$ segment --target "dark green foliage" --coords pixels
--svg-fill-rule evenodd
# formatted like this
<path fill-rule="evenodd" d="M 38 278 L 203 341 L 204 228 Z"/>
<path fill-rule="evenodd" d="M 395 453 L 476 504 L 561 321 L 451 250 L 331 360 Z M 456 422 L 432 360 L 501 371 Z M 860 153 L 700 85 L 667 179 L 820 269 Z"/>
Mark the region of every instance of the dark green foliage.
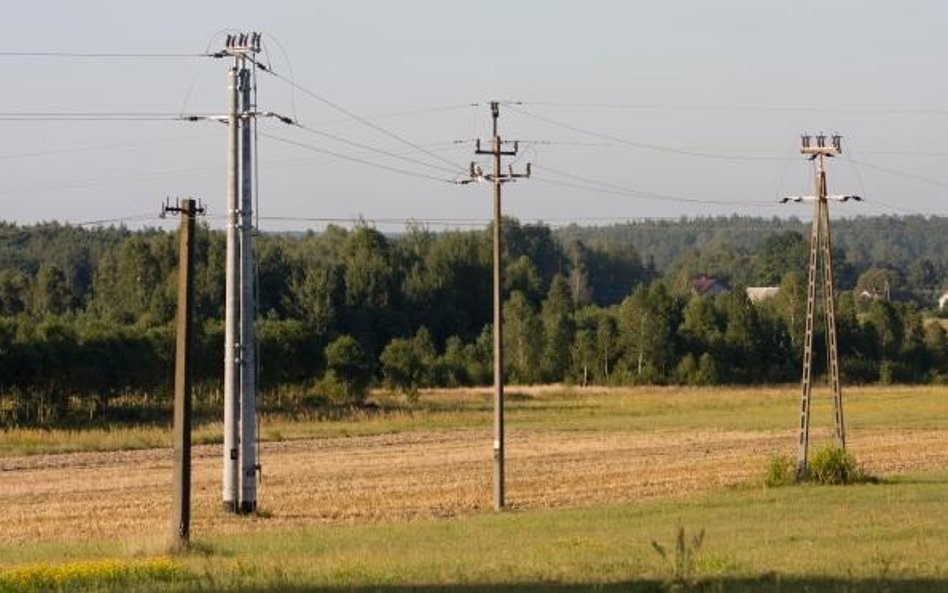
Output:
<path fill-rule="evenodd" d="M 558 274 L 553 277 L 548 293 L 541 306 L 540 314 L 544 337 L 543 356 L 541 367 L 542 380 L 550 382 L 560 380 L 570 367 L 575 334 L 574 303 L 566 279 Z"/>
<path fill-rule="evenodd" d="M 328 344 L 324 353 L 327 371 L 324 379 L 323 386 L 330 398 L 340 403 L 349 404 L 360 404 L 364 401 L 373 376 L 373 365 L 372 360 L 356 339 L 349 335 L 342 335 Z"/>
<path fill-rule="evenodd" d="M 534 306 L 523 292 L 515 290 L 504 304 L 503 314 L 504 324 L 505 374 L 511 382 L 521 384 L 530 384 L 539 382 L 543 379 L 541 366 L 543 357 L 544 339 L 543 325 Z"/>
<path fill-rule="evenodd" d="M 808 225 L 797 220 L 730 218 L 646 222 L 595 229 L 572 227 L 555 231 L 543 225 L 504 220 L 505 371 L 508 382 L 528 383 L 565 381 L 583 384 L 676 383 L 694 385 L 796 381 L 799 375 L 805 312 Z M 310 390 L 318 383 L 340 401 L 359 400 L 370 383 L 381 380 L 412 395 L 423 386 L 484 385 L 493 380 L 491 229 L 434 233 L 413 224 L 399 235 L 385 235 L 363 223 L 350 230 L 331 226 L 321 233 L 259 235 L 255 240 L 259 279 L 258 342 L 263 409 L 294 404 L 283 394 Z M 0 420 L 5 424 L 46 424 L 128 413 L 138 403 L 166 414 L 171 390 L 177 254 L 176 234 L 154 229 L 85 229 L 49 223 L 26 227 L 0 223 Z M 939 289 L 948 287 L 948 218 L 878 218 L 834 221 L 838 296 L 836 321 L 844 382 L 948 382 L 948 337 L 924 307 L 894 299 L 908 290 L 916 301 L 933 303 Z M 196 236 L 196 406 L 215 411 L 220 404 L 225 242 L 223 233 L 202 227 Z M 361 350 L 363 367 L 355 373 L 328 364 L 326 346 L 341 336 L 351 336 Z M 691 295 L 691 280 L 698 274 L 714 275 L 731 290 L 715 298 Z M 774 298 L 751 304 L 740 286 L 780 285 Z M 824 328 L 816 323 L 815 374 L 825 373 Z M 893 301 L 858 296 L 856 285 L 870 294 L 892 293 Z"/>
<path fill-rule="evenodd" d="M 441 365 L 437 364 L 437 354 L 427 329 L 422 327 L 412 339 L 394 338 L 385 348 L 380 357 L 385 384 L 390 388 L 404 393 L 409 400 L 417 399 L 419 388 L 435 383 L 435 377 Z M 440 378 L 439 384 L 446 382 L 446 378 Z M 458 346 L 455 345 L 456 355 Z M 454 372 L 458 371 L 456 366 Z"/>

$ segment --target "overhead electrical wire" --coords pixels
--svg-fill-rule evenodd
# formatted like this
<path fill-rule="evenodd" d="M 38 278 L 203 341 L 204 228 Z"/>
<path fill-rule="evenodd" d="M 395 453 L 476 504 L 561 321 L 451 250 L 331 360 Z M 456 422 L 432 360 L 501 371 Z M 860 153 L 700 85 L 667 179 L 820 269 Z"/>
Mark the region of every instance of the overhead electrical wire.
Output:
<path fill-rule="evenodd" d="M 773 206 L 776 202 L 723 200 L 685 197 L 671 195 L 639 190 L 616 184 L 597 180 L 555 169 L 545 167 L 534 164 L 533 169 L 540 171 L 546 171 L 551 174 L 582 182 L 583 185 L 547 179 L 539 176 L 532 176 L 531 180 L 589 191 L 613 194 L 651 200 L 699 204 L 720 205 L 763 206 Z"/>
<path fill-rule="evenodd" d="M 481 227 L 491 223 L 489 219 L 452 219 L 397 217 L 399 218 L 373 218 L 369 219 L 362 217 L 316 217 L 294 216 L 269 216 L 261 218 L 265 220 L 281 222 L 303 222 L 338 223 L 350 223 L 355 224 L 362 222 L 377 224 L 406 224 L 415 223 L 442 226 L 468 226 Z"/>
<path fill-rule="evenodd" d="M 456 170 L 462 170 L 464 167 L 426 149 L 422 146 L 407 139 L 355 113 L 301 85 L 294 80 L 283 75 L 261 64 L 257 64 L 259 68 L 264 71 L 289 85 L 293 88 L 341 113 L 363 125 L 406 145 L 443 163 Z"/>
<path fill-rule="evenodd" d="M 160 122 L 179 121 L 181 117 L 175 116 L 146 116 L 126 115 L 104 116 L 8 116 L 0 115 L 0 121 L 13 122 L 76 122 L 95 123 L 118 122 Z"/>
<path fill-rule="evenodd" d="M 211 53 L 147 53 L 125 52 L 77 52 L 55 51 L 0 51 L 0 57 L 15 58 L 90 58 L 94 59 L 105 58 L 125 58 L 129 59 L 148 58 L 184 58 L 217 57 Z"/>
<path fill-rule="evenodd" d="M 388 119 L 407 116 L 428 114 L 467 109 L 475 104 L 453 104 L 451 105 L 446 105 L 425 107 L 388 112 L 376 113 L 362 117 L 371 121 L 382 119 Z M 345 118 L 329 119 L 312 122 L 313 125 L 331 125 L 348 122 L 352 122 L 352 118 L 347 117 Z"/>
<path fill-rule="evenodd" d="M 887 167 L 853 159 L 848 159 L 855 165 L 865 167 L 892 175 L 904 177 L 932 185 L 943 187 L 948 187 L 948 182 L 935 179 Z"/>
<path fill-rule="evenodd" d="M 702 111 L 725 112 L 778 113 L 817 113 L 882 115 L 886 114 L 897 115 L 948 115 L 948 108 L 895 108 L 879 107 L 857 108 L 842 108 L 807 106 L 739 106 L 689 104 L 607 103 L 581 103 L 530 101 L 522 104 L 550 107 L 656 111 Z"/>
<path fill-rule="evenodd" d="M 358 142 L 293 121 L 293 125 L 312 134 L 374 153 L 450 174 L 463 171 L 464 167 L 371 121 L 304 87 L 293 79 L 251 59 L 254 66 L 283 81 L 294 90 L 301 92 L 358 122 L 446 165 L 442 166 L 387 150 Z M 592 144 L 540 141 L 522 141 L 524 145 L 612 146 L 617 143 L 646 150 L 710 159 L 758 161 L 789 160 L 795 157 L 733 154 L 638 142 L 584 128 L 528 111 L 518 102 L 504 102 L 505 106 L 522 115 L 568 130 L 605 140 L 607 144 Z M 948 114 L 948 109 L 846 109 L 791 107 L 733 107 L 709 105 L 676 105 L 618 104 L 531 102 L 527 105 L 555 107 L 729 111 L 861 113 L 922 114 Z M 557 170 L 535 167 L 553 175 L 571 179 L 580 183 L 534 177 L 539 182 L 587 191 L 633 197 L 642 199 L 718 205 L 749 205 L 772 206 L 770 202 L 750 202 L 682 197 L 638 190 Z M 0 112 L 0 121 L 80 121 L 84 122 L 175 121 L 185 118 L 179 113 L 147 112 Z M 0 52 L 0 57 L 125 58 L 166 58 L 223 57 L 220 53 L 101 53 L 79 52 Z M 415 171 L 387 165 L 266 133 L 259 133 L 264 137 L 311 151 L 395 173 L 447 183 L 455 181 Z M 853 164 L 941 187 L 948 187 L 946 182 L 871 163 L 849 160 Z M 378 116 L 384 117 L 468 108 L 471 104 L 465 104 L 395 112 Z M 863 151 L 863 154 L 899 154 L 948 157 L 948 153 L 925 153 L 909 151 Z M 876 200 L 872 201 L 899 213 L 897 208 Z M 22 158 L 15 155 L 0 155 L 0 159 Z M 101 185 L 101 179 L 88 185 Z"/>
<path fill-rule="evenodd" d="M 159 219 L 161 218 L 159 214 L 153 212 L 151 213 L 145 213 L 133 214 L 124 216 L 105 219 L 91 220 L 83 221 L 72 223 L 75 226 L 101 226 L 107 224 L 112 224 L 124 222 L 136 222 L 151 219 Z"/>
<path fill-rule="evenodd" d="M 520 224 L 541 225 L 560 228 L 579 223 L 601 222 L 614 224 L 643 225 L 678 224 L 684 222 L 689 230 L 716 231 L 725 231 L 729 229 L 729 216 L 712 216 L 680 217 L 666 216 L 652 217 L 630 216 L 610 216 L 606 217 L 559 217 L 528 219 L 518 218 Z M 361 216 L 337 217 L 315 217 L 295 215 L 261 216 L 264 221 L 339 224 L 358 224 L 362 223 L 383 225 L 402 224 L 417 224 L 446 227 L 473 228 L 486 227 L 492 223 L 492 219 L 484 218 L 387 217 L 369 218 Z M 99 226 L 119 223 L 151 221 L 158 225 L 175 222 L 177 218 L 161 216 L 158 212 L 147 212 L 108 218 L 74 222 L 62 221 L 66 224 L 76 226 Z M 804 220 L 782 219 L 779 223 L 769 224 L 765 218 L 760 226 L 742 227 L 735 232 L 776 232 L 786 230 L 788 226 L 798 225 L 802 231 L 811 224 Z M 868 225 L 888 229 L 894 215 L 879 214 L 870 216 L 842 217 L 837 220 L 853 224 Z M 29 224 L 13 228 L 0 226 L 0 237 L 13 233 L 25 233 Z M 227 216 L 210 214 L 203 218 L 210 220 L 225 220 Z M 917 232 L 941 232 L 940 229 L 925 228 L 917 229 Z M 932 214 L 937 218 L 948 218 L 948 215 Z M 846 229 L 838 229 L 837 233 L 845 233 Z"/>
<path fill-rule="evenodd" d="M 310 127 L 297 121 L 284 122 L 309 133 L 341 143 L 368 151 L 372 153 L 376 153 L 407 162 L 427 167 L 433 169 L 451 174 L 455 174 L 459 173 L 459 169 L 435 165 L 428 162 L 410 157 L 384 149 L 347 139 L 337 135 Z"/>
<path fill-rule="evenodd" d="M 190 136 L 147 140 L 129 142 L 125 142 L 102 144 L 96 144 L 70 148 L 55 149 L 29 152 L 0 154 L 0 161 L 34 158 L 61 154 L 84 153 L 110 150 L 115 149 L 175 142 L 179 142 L 183 140 L 205 138 L 210 137 L 209 133 Z"/>
<path fill-rule="evenodd" d="M 93 122 L 98 123 L 102 122 L 161 121 L 179 121 L 191 118 L 201 118 L 210 116 L 198 114 L 183 115 L 179 113 L 159 112 L 83 112 L 79 111 L 71 112 L 67 111 L 61 112 L 47 111 L 49 112 L 0 112 L 0 121 L 55 122 Z"/>
<path fill-rule="evenodd" d="M 357 157 L 340 153 L 323 148 L 300 142 L 272 134 L 260 132 L 260 136 L 279 142 L 301 148 L 318 153 L 380 169 L 404 175 L 446 183 L 455 184 L 454 180 L 446 179 L 427 174 L 378 163 Z"/>
<path fill-rule="evenodd" d="M 129 183 L 134 184 L 139 182 L 178 177 L 185 175 L 210 175 L 217 169 L 211 167 L 191 168 L 174 170 L 142 175 L 124 175 L 109 177 L 101 177 L 67 181 L 51 181 L 28 186 L 0 186 L 0 191 L 8 193 L 19 192 L 37 192 L 118 185 Z"/>
<path fill-rule="evenodd" d="M 909 150 L 860 150 L 858 154 L 873 155 L 896 156 L 931 157 L 948 157 L 948 152 L 933 152 Z"/>
<path fill-rule="evenodd" d="M 653 151 L 701 158 L 722 160 L 757 161 L 780 161 L 789 159 L 794 157 L 786 156 L 752 155 L 742 155 L 710 152 L 655 144 L 631 141 L 623 138 L 583 128 L 530 112 L 516 105 L 511 105 L 509 109 L 527 117 L 535 119 L 557 127 L 640 149 Z"/>

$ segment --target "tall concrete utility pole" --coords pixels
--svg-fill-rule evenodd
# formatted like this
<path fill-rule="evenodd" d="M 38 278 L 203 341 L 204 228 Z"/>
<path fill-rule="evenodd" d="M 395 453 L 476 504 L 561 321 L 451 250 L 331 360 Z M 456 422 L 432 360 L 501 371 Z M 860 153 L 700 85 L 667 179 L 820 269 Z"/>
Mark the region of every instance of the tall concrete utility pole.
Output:
<path fill-rule="evenodd" d="M 241 288 L 240 301 L 240 337 L 242 360 L 240 380 L 240 472 L 238 481 L 241 513 L 250 513 L 256 510 L 256 408 L 255 404 L 256 386 L 256 345 L 254 329 L 255 307 L 254 303 L 255 287 L 253 241 L 253 213 L 252 144 L 251 123 L 255 108 L 252 102 L 250 71 L 245 68 L 241 70 L 240 87 L 242 96 L 241 145 L 242 154 L 241 165 L 242 182 L 239 241 L 241 258 L 240 281 Z"/>
<path fill-rule="evenodd" d="M 260 49 L 260 35 L 256 33 L 228 35 L 224 54 L 233 56 L 235 61 L 229 75 L 229 114 L 228 189 L 225 305 L 224 390 L 224 436 L 222 497 L 224 509 L 229 512 L 250 513 L 256 509 L 256 473 L 258 468 L 255 451 L 256 437 L 255 412 L 256 376 L 254 321 L 254 284 L 252 201 L 252 145 L 251 122 L 256 115 L 252 101 L 250 74 L 247 64 Z"/>
<path fill-rule="evenodd" d="M 225 511 L 236 512 L 238 497 L 238 472 L 239 450 L 238 426 L 240 359 L 238 318 L 239 302 L 238 298 L 239 256 L 237 239 L 239 200 L 239 138 L 238 67 L 230 68 L 228 75 L 229 86 L 227 192 L 226 225 L 225 294 L 224 397 L 223 462 L 223 506 Z"/>
<path fill-rule="evenodd" d="M 165 205 L 162 215 L 171 212 L 180 212 L 178 279 L 176 345 L 173 440 L 173 465 L 172 548 L 179 550 L 186 548 L 189 542 L 191 479 L 192 370 L 194 290 L 194 243 L 195 216 L 205 211 L 192 199 L 186 199 L 176 206 Z"/>
<path fill-rule="evenodd" d="M 470 178 L 458 183 L 469 183 L 477 181 L 485 181 L 492 182 L 494 190 L 493 213 L 493 357 L 494 385 L 493 484 L 493 498 L 495 510 L 502 510 L 505 506 L 504 418 L 503 349 L 502 286 L 503 282 L 502 269 L 502 225 L 501 188 L 502 184 L 521 178 L 529 178 L 531 171 L 531 164 L 526 164 L 526 173 L 514 173 L 511 166 L 506 174 L 501 171 L 502 165 L 501 160 L 502 156 L 517 156 L 519 147 L 518 142 L 514 141 L 511 149 L 504 150 L 503 146 L 511 142 L 501 140 L 498 129 L 499 109 L 499 101 L 490 102 L 493 128 L 492 149 L 482 149 L 480 139 L 476 141 L 475 155 L 488 154 L 493 156 L 494 172 L 486 175 L 477 164 L 472 162 L 470 169 Z"/>
<path fill-rule="evenodd" d="M 826 332 L 829 379 L 833 398 L 835 440 L 838 447 L 845 449 L 845 433 L 842 396 L 839 375 L 838 349 L 835 316 L 835 296 L 832 261 L 832 250 L 828 206 L 828 199 L 843 202 L 850 200 L 862 201 L 858 195 L 827 195 L 825 159 L 841 154 L 841 135 L 832 135 L 830 145 L 826 144 L 827 137 L 822 134 L 815 137 L 815 146 L 811 136 L 803 136 L 800 151 L 815 163 L 815 196 L 792 196 L 785 198 L 780 202 L 792 202 L 814 201 L 814 207 L 808 267 L 807 310 L 804 345 L 798 450 L 797 480 L 806 478 L 808 449 L 812 377 L 817 275 L 821 256 L 823 277 L 823 308 Z"/>

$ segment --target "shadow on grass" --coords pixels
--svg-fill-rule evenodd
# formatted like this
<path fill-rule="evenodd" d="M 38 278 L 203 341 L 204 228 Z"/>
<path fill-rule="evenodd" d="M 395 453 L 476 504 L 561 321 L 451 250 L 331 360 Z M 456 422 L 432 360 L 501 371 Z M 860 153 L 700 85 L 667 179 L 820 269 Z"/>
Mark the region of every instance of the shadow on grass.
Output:
<path fill-rule="evenodd" d="M 566 584 L 551 582 L 511 584 L 475 583 L 448 585 L 408 585 L 340 586 L 336 587 L 295 585 L 282 583 L 277 586 L 281 592 L 294 593 L 571 593 L 595 592 L 600 593 L 664 593 L 668 592 L 721 593 L 886 593 L 942 593 L 948 590 L 948 579 L 841 579 L 814 577 L 810 578 L 782 578 L 777 575 L 758 578 L 706 580 L 693 584 L 671 584 L 663 581 L 645 580 L 610 583 L 580 584 Z M 259 586 L 227 588 L 219 590 L 237 593 L 268 593 L 275 590 L 274 586 Z"/>

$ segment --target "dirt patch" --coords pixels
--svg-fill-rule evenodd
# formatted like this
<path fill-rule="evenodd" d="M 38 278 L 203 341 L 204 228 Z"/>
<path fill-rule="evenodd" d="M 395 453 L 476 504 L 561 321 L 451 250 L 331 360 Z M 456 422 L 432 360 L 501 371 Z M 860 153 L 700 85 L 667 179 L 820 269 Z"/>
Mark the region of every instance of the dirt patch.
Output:
<path fill-rule="evenodd" d="M 262 444 L 263 473 L 258 497 L 266 518 L 235 518 L 220 511 L 220 446 L 196 446 L 194 459 L 192 529 L 195 534 L 234 533 L 258 528 L 458 516 L 491 508 L 492 459 L 490 431 L 464 430 L 456 431 L 324 439 Z M 618 432 L 510 431 L 507 443 L 507 494 L 512 508 L 567 507 L 674 497 L 748 482 L 762 473 L 766 457 L 776 451 L 795 452 L 795 434 L 726 431 L 623 433 Z M 126 540 L 170 532 L 171 449 L 1 458 L 0 466 L 0 543 L 100 538 Z M 948 431 L 863 433 L 850 449 L 869 470 L 880 475 L 943 468 L 948 454 Z M 822 443 L 828 435 L 814 433 L 811 443 Z"/>

